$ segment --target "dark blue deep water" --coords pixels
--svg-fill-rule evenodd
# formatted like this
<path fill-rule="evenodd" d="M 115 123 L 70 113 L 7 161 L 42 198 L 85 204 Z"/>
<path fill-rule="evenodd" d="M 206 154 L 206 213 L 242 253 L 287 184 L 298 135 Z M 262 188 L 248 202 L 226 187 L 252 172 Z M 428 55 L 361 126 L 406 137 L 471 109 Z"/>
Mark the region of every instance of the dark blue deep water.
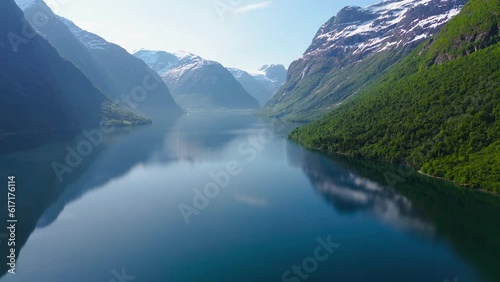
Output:
<path fill-rule="evenodd" d="M 115 130 L 93 144 L 90 152 L 59 177 L 54 171 L 53 164 L 67 165 L 68 148 L 79 148 L 89 138 L 83 135 L 51 142 L 35 148 L 4 152 L 0 157 L 1 177 L 5 179 L 0 197 L 2 204 L 6 201 L 7 176 L 15 173 L 17 182 L 17 256 L 16 275 L 10 274 L 4 261 L 8 251 L 5 238 L 1 239 L 1 282 L 133 282 L 256 281 L 326 281 L 437 282 L 500 281 L 500 197 L 460 188 L 443 181 L 423 176 L 409 168 L 309 151 L 287 140 L 286 135 L 293 126 L 260 119 L 248 114 L 198 114 L 185 115 L 172 123 L 157 123 L 153 126 Z M 6 212 L 2 211 L 0 224 L 5 231 Z"/>

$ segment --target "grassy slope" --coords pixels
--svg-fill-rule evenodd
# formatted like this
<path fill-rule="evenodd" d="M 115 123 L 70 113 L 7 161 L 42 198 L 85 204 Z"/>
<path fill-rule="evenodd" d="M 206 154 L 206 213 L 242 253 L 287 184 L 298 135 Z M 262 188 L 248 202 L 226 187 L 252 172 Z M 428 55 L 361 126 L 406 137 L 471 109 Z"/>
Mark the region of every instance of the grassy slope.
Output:
<path fill-rule="evenodd" d="M 324 118 L 293 132 L 291 138 L 307 146 L 325 150 L 411 164 L 420 167 L 424 172 L 454 181 L 466 186 L 500 192 L 500 124 L 498 120 L 500 113 L 500 57 L 499 32 L 500 0 L 471 0 L 459 15 L 448 24 L 431 40 L 424 43 L 400 63 L 394 67 L 375 84 L 362 91 L 360 95 Z"/>

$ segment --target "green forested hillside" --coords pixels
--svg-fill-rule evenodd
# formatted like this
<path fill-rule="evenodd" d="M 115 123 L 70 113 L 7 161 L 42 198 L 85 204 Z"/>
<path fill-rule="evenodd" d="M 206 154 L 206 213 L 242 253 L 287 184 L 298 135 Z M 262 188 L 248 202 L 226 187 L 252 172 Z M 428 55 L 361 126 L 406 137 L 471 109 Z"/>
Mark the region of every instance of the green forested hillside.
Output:
<path fill-rule="evenodd" d="M 330 111 L 334 110 L 386 73 L 388 69 L 401 61 L 426 39 L 435 34 L 464 6 L 467 0 L 451 0 L 447 1 L 433 0 L 426 1 L 416 0 L 381 1 L 368 7 L 348 6 L 342 9 L 333 17 L 320 27 L 311 44 L 302 56 L 290 65 L 286 82 L 258 114 L 264 116 L 278 118 L 289 121 L 313 121 L 322 117 Z"/>
<path fill-rule="evenodd" d="M 411 46 L 403 47 L 398 50 L 384 51 L 363 60 L 362 62 L 350 64 L 346 66 L 342 65 L 334 67 L 326 73 L 322 70 L 313 75 L 302 78 L 300 74 L 291 74 L 292 80 L 287 82 L 286 86 L 280 91 L 293 91 L 293 97 L 289 97 L 285 100 L 282 100 L 283 92 L 273 96 L 270 101 L 259 113 L 260 115 L 277 117 L 289 121 L 311 121 L 319 119 L 323 116 L 330 110 L 342 104 L 343 101 L 357 92 L 395 63 L 403 58 L 411 51 Z M 307 68 L 306 63 L 295 69 L 301 70 Z M 324 59 L 319 59 L 318 68 L 321 69 L 320 65 Z"/>
<path fill-rule="evenodd" d="M 423 172 L 451 180 L 466 186 L 500 192 L 500 125 L 498 121 L 500 113 L 500 53 L 499 36 L 500 0 L 471 0 L 457 17 L 452 20 L 432 39 L 424 43 L 374 84 L 363 90 L 357 97 L 318 121 L 298 129 L 291 134 L 292 139 L 313 148 L 411 164 L 421 168 Z"/>

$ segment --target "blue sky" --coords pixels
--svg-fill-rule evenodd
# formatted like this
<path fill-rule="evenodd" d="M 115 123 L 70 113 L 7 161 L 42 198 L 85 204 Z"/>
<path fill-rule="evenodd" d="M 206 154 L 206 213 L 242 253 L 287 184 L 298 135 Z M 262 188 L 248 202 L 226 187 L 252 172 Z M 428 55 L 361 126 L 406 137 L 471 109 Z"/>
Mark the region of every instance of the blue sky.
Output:
<path fill-rule="evenodd" d="M 119 44 L 130 52 L 140 48 L 170 51 L 189 51 L 205 58 L 218 61 L 229 67 L 236 67 L 247 70 L 256 69 L 264 64 L 279 63 L 287 66 L 305 51 L 319 27 L 346 5 L 366 6 L 380 1 L 374 0 L 250 0 L 103 0 L 45 0 L 55 12 L 73 21 L 82 28 L 95 33 L 114 43 Z"/>

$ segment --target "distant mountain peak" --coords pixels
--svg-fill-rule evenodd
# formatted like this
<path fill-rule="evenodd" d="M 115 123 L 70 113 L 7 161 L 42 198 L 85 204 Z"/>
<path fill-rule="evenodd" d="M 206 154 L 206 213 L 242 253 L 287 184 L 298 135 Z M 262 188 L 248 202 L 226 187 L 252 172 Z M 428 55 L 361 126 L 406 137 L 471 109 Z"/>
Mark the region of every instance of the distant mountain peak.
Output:
<path fill-rule="evenodd" d="M 161 78 L 151 71 L 144 62 L 131 55 L 122 47 L 107 41 L 102 37 L 80 28 L 72 21 L 56 15 L 46 3 L 50 2 L 41 0 L 17 0 L 18 7 L 22 7 L 25 17 L 32 25 L 36 31 L 56 49 L 60 55 L 77 66 L 100 91 L 113 101 L 118 102 L 137 113 L 153 117 L 168 114 L 177 114 L 181 112 L 173 100 L 167 87 L 163 83 L 148 92 L 148 98 L 139 103 L 133 104 L 126 101 L 126 97 L 139 85 L 143 85 L 145 76 L 161 82 Z M 41 12 L 45 16 L 44 25 L 36 24 Z"/>
<path fill-rule="evenodd" d="M 246 75 L 251 76 L 249 73 L 243 70 L 236 68 L 230 67 L 226 68 L 231 72 L 236 79 L 240 79 L 241 77 L 246 76 Z"/>
<path fill-rule="evenodd" d="M 178 51 L 171 53 L 179 58 L 179 60 L 193 60 L 202 59 L 201 57 L 194 54 L 190 52 L 186 51 Z"/>
<path fill-rule="evenodd" d="M 281 86 L 285 83 L 287 74 L 287 69 L 283 65 L 277 64 L 267 64 L 255 70 L 248 70 L 244 71 L 239 69 L 231 68 L 229 69 L 235 78 L 239 80 L 242 85 L 255 97 L 256 97 L 263 106 L 274 95 Z M 257 82 L 261 87 L 252 86 L 253 82 L 249 81 L 249 78 L 245 76 L 249 76 Z M 260 90 L 263 89 L 264 91 Z M 263 93 L 256 93 L 261 92 Z"/>
<path fill-rule="evenodd" d="M 186 51 L 169 52 L 161 51 L 141 50 L 133 54 L 145 62 L 162 77 L 166 84 L 170 87 L 177 102 L 184 108 L 190 110 L 225 109 L 254 109 L 258 108 L 258 103 L 238 82 L 234 76 L 223 66 L 217 62 L 205 59 L 197 55 Z"/>
<path fill-rule="evenodd" d="M 285 67 L 283 65 L 279 64 L 271 64 L 267 65 L 264 65 L 260 68 L 258 69 L 264 71 L 269 69 L 280 68 L 285 69 Z"/>

